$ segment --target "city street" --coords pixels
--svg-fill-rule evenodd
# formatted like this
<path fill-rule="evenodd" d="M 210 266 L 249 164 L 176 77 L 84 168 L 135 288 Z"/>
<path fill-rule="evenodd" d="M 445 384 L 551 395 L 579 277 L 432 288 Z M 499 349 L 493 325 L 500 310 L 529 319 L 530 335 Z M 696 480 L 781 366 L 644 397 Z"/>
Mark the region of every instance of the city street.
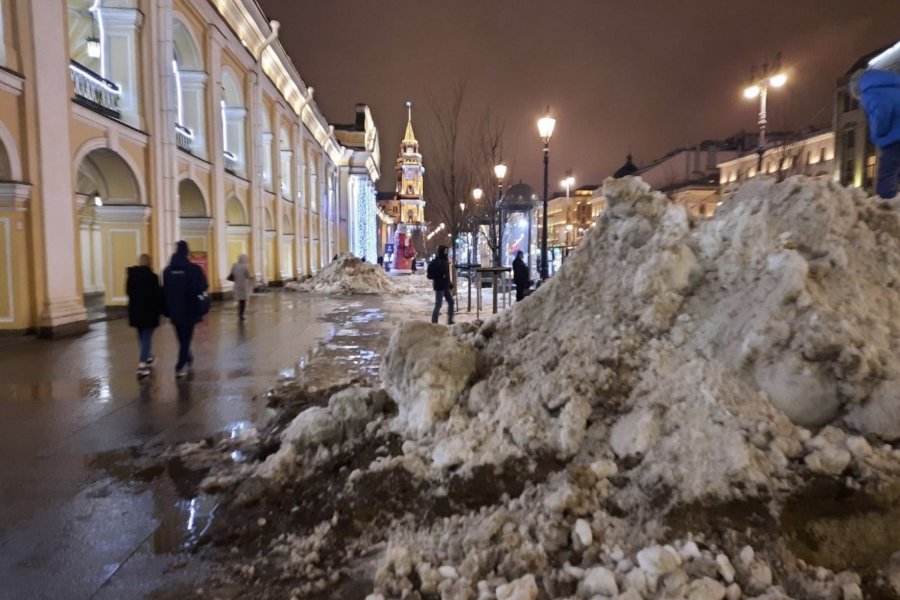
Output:
<path fill-rule="evenodd" d="M 198 531 L 212 507 L 179 497 L 168 478 L 149 487 L 142 485 L 142 474 L 116 469 L 117 459 L 139 454 L 140 447 L 169 445 L 262 423 L 267 415 L 263 394 L 282 378 L 293 378 L 320 342 L 328 342 L 320 350 L 333 355 L 334 368 L 369 370 L 377 368 L 379 356 L 365 344 L 384 344 L 392 324 L 408 315 L 426 319 L 430 298 L 357 297 L 340 300 L 289 292 L 273 292 L 252 297 L 245 325 L 238 323 L 233 303 L 217 304 L 195 335 L 195 372 L 183 382 L 173 379 L 174 335 L 168 324 L 158 328 L 154 341 L 156 372 L 144 382 L 135 377 L 137 343 L 125 319 L 95 324 L 83 337 L 49 341 L 26 338 L 0 338 L 0 504 L 0 579 L 9 598 L 120 598 L 161 585 L 157 578 L 181 563 L 175 554 L 184 541 Z M 363 321 L 379 325 L 380 336 L 368 336 L 355 345 L 349 323 Z M 191 564 L 191 572 L 176 569 L 167 580 L 190 582 L 200 565 Z"/>

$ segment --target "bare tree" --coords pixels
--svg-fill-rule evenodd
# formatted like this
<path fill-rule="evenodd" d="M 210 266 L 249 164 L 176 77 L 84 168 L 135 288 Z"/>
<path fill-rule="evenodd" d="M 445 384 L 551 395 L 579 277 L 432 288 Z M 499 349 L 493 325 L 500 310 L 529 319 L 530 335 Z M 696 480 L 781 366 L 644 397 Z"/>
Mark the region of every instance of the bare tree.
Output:
<path fill-rule="evenodd" d="M 770 160 L 775 163 L 776 171 L 775 175 L 778 182 L 782 181 L 788 176 L 804 172 L 805 165 L 801 164 L 802 152 L 803 147 L 800 134 L 793 134 L 772 149 L 772 154 Z"/>
<path fill-rule="evenodd" d="M 487 243 L 492 252 L 494 265 L 500 265 L 501 239 L 500 217 L 501 201 L 499 189 L 492 168 L 502 161 L 503 151 L 504 125 L 492 112 L 490 108 L 486 108 L 473 133 L 474 150 L 472 154 L 474 162 L 472 169 L 474 183 L 484 191 L 484 196 L 472 212 L 473 228 L 481 224 L 488 225 Z M 506 181 L 512 179 L 511 172 L 507 171 Z"/>
<path fill-rule="evenodd" d="M 432 223 L 445 223 L 453 258 L 456 262 L 457 241 L 468 226 L 466 212 L 462 207 L 466 204 L 472 185 L 472 172 L 468 149 L 469 144 L 463 124 L 463 113 L 467 92 L 468 82 L 464 76 L 456 81 L 450 95 L 429 93 L 429 103 L 434 119 L 434 126 L 430 130 L 428 183 L 431 190 L 428 206 Z"/>

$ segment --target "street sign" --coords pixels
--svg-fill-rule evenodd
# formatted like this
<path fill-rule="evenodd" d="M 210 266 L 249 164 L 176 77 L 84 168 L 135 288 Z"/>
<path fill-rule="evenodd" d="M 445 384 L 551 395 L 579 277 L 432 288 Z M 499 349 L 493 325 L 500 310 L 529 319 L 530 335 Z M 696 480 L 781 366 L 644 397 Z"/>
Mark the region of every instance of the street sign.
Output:
<path fill-rule="evenodd" d="M 390 254 L 394 253 L 394 244 L 392 243 L 386 243 L 385 246 L 385 254 Z"/>

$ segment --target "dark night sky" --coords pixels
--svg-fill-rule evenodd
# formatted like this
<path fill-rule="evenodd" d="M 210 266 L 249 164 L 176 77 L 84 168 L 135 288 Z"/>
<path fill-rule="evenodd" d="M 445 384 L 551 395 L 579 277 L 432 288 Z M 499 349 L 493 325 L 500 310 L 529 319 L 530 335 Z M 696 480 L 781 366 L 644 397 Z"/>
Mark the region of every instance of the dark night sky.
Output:
<path fill-rule="evenodd" d="M 281 20 L 281 40 L 306 82 L 316 88 L 316 100 L 331 123 L 351 122 L 355 102 L 369 103 L 380 132 L 383 176 L 379 189 L 392 189 L 392 166 L 405 125 L 405 99 L 413 99 L 416 130 L 428 168 L 427 130 L 431 120 L 426 94 L 448 92 L 460 75 L 469 77 L 468 111 L 472 118 L 489 104 L 506 121 L 507 162 L 513 166 L 513 177 L 540 186 L 541 152 L 535 122 L 548 103 L 559 121 L 551 147 L 551 186 L 571 167 L 579 184 L 599 182 L 622 164 L 630 146 L 639 166 L 677 146 L 755 129 L 757 104 L 740 96 L 751 66 L 781 50 L 791 77 L 788 87 L 770 92 L 770 128 L 779 129 L 830 124 L 835 80 L 861 55 L 900 38 L 900 0 L 421 0 L 257 0 L 269 18 Z"/>

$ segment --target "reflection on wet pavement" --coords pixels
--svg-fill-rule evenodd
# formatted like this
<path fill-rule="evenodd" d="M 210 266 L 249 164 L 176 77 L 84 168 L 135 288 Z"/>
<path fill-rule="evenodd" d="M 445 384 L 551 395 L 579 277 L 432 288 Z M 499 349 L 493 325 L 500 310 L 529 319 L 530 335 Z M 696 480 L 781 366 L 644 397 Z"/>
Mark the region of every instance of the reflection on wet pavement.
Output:
<path fill-rule="evenodd" d="M 334 299 L 302 294 L 272 293 L 253 297 L 245 326 L 238 323 L 233 303 L 216 306 L 195 336 L 196 369 L 189 379 L 175 382 L 170 364 L 177 349 L 172 331 L 164 325 L 155 334 L 156 373 L 139 382 L 134 374 L 137 346 L 134 332 L 125 321 L 101 322 L 80 338 L 48 341 L 25 338 L 0 338 L 0 507 L 0 579 L 4 584 L 3 593 L 18 598 L 106 598 L 143 597 L 164 584 L 169 593 L 181 583 L 191 592 L 204 563 L 193 557 L 187 561 L 182 554 L 194 546 L 214 518 L 218 499 L 197 493 L 198 483 L 179 471 L 178 462 L 140 468 L 142 448 L 224 436 L 232 440 L 265 423 L 272 413 L 266 407 L 265 392 L 274 385 L 295 381 L 326 387 L 355 378 L 374 378 L 393 326 L 412 315 L 404 303 L 377 297 Z M 238 449 L 227 456 L 237 463 L 247 458 Z"/>

